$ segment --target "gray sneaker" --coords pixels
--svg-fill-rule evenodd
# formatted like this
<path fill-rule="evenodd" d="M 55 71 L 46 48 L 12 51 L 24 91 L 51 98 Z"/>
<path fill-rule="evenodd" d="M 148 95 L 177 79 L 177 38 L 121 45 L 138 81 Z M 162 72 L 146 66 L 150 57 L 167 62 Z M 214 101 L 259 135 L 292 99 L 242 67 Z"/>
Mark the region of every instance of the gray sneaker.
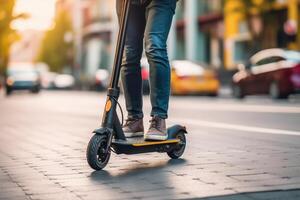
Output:
<path fill-rule="evenodd" d="M 144 132 L 143 119 L 134 119 L 128 118 L 122 128 L 125 135 L 125 137 L 129 138 L 132 137 L 140 137 L 144 135 Z"/>
<path fill-rule="evenodd" d="M 167 132 L 165 119 L 160 118 L 155 116 L 156 117 L 152 117 L 152 119 L 148 122 L 150 122 L 150 126 L 147 132 L 144 136 L 145 140 L 158 140 L 160 141 L 167 140 L 168 136 Z"/>

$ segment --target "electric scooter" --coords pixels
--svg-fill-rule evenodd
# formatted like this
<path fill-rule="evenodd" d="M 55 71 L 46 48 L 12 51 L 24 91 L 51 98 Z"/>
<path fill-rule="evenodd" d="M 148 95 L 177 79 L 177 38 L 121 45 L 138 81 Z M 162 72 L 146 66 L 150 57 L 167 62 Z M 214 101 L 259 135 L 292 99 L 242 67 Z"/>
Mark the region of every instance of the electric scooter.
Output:
<path fill-rule="evenodd" d="M 101 128 L 99 128 L 93 131 L 94 135 L 90 140 L 87 149 L 86 155 L 88 164 L 95 170 L 101 170 L 106 166 L 110 158 L 111 152 L 118 154 L 134 154 L 154 152 L 166 152 L 173 160 L 181 157 L 184 152 L 186 144 L 186 139 L 185 135 L 187 132 L 185 127 L 180 125 L 174 125 L 167 129 L 168 135 L 168 139 L 164 141 L 145 141 L 143 137 L 126 138 L 122 129 L 123 123 L 123 112 L 118 100 L 120 92 L 120 89 L 118 85 L 120 74 L 121 64 L 124 48 L 128 22 L 128 16 L 129 16 L 131 0 L 123 0 L 124 2 L 122 9 L 121 17 L 116 49 L 112 74 L 109 87 L 107 93 L 107 97 L 103 115 Z M 117 113 L 117 105 L 120 108 L 122 117 L 121 123 Z"/>

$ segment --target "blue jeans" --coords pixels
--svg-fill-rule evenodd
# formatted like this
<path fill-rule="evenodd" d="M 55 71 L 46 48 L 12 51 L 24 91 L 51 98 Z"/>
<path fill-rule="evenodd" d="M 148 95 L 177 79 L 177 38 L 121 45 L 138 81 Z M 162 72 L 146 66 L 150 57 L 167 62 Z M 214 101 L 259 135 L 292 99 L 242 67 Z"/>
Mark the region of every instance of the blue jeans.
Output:
<path fill-rule="evenodd" d="M 143 113 L 142 108 L 143 104 L 142 99 L 142 87 L 141 66 L 140 62 L 143 51 L 143 41 L 145 46 L 145 51 L 150 67 L 150 96 L 152 108 L 151 112 L 151 116 L 157 116 L 164 119 L 168 117 L 168 109 L 170 90 L 170 65 L 169 63 L 166 44 L 169 32 L 176 6 L 176 0 L 143 0 L 141 1 L 136 1 L 131 4 L 125 47 L 122 63 L 121 72 L 121 76 L 126 102 L 126 107 L 128 114 L 128 118 L 143 118 Z M 117 0 L 117 12 L 120 20 L 121 9 L 123 0 Z"/>

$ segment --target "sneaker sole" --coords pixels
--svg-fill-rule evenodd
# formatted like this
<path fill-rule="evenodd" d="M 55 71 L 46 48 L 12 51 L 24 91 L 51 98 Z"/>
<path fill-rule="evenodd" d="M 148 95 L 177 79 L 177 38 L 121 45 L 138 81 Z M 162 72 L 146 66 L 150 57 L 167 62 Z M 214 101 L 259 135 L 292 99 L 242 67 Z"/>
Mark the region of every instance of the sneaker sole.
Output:
<path fill-rule="evenodd" d="M 137 132 L 133 133 L 129 132 L 128 132 L 124 133 L 124 134 L 126 138 L 138 137 L 142 137 L 144 134 L 144 132 Z"/>
<path fill-rule="evenodd" d="M 151 140 L 164 141 L 168 139 L 168 138 L 167 134 L 166 136 L 152 135 L 145 135 L 144 139 L 147 140 Z"/>

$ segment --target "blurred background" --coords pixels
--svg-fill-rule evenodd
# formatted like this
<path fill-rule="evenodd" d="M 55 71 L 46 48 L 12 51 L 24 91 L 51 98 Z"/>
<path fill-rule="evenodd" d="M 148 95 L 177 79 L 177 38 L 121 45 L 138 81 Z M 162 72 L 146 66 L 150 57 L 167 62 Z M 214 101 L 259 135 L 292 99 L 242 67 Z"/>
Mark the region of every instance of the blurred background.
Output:
<path fill-rule="evenodd" d="M 93 172 L 86 162 L 86 148 L 94 130 L 100 125 L 103 108 L 106 102 L 106 91 L 112 69 L 118 28 L 115 6 L 116 0 L 0 0 L 0 200 L 37 199 L 70 199 L 74 200 L 105 199 L 213 199 L 217 200 L 242 199 L 300 199 L 300 38 L 300 0 L 179 0 L 168 40 L 168 50 L 171 66 L 171 93 L 167 125 L 180 124 L 187 127 L 187 147 L 183 159 L 171 160 L 164 154 L 144 154 L 132 156 L 113 154 L 111 162 L 103 172 Z M 145 130 L 147 130 L 152 107 L 149 96 L 149 65 L 145 56 L 141 60 L 144 99 L 143 104 Z M 124 95 L 120 95 L 120 106 L 125 111 Z M 121 120 L 122 113 L 118 107 L 118 115 Z"/>
<path fill-rule="evenodd" d="M 237 98 L 242 98 L 247 95 L 258 94 L 268 94 L 275 98 L 286 98 L 291 94 L 296 93 L 300 87 L 300 58 L 299 54 L 300 46 L 300 0 L 180 0 L 178 4 L 168 42 L 169 53 L 172 69 L 172 94 L 177 95 L 200 94 L 215 96 L 219 94 L 220 88 L 227 88 Z M 114 51 L 118 27 L 115 9 L 115 1 L 104 0 L 1 0 L 0 15 L 0 66 L 1 86 L 8 96 L 15 90 L 28 89 L 35 93 L 43 89 L 54 89 L 103 90 L 108 86 L 110 73 L 112 69 Z M 147 61 L 144 57 L 142 61 L 142 74 L 145 94 L 149 93 L 148 75 L 150 70 Z"/>

